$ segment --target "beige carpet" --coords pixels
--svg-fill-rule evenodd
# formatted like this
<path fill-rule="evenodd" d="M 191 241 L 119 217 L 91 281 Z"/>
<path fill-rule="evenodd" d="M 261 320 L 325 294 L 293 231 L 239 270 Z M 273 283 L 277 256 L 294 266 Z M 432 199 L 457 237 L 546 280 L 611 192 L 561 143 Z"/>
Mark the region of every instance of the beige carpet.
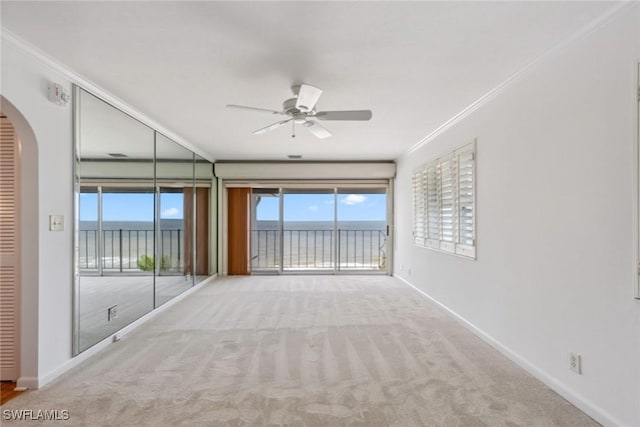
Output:
<path fill-rule="evenodd" d="M 3 425 L 154 426 L 486 426 L 594 426 L 598 424 L 451 319 L 421 295 L 395 279 L 384 276 L 289 276 L 273 277 L 224 278 L 216 280 L 43 389 L 26 393 L 4 405 L 1 409 L 68 409 L 69 421 L 8 422 L 3 419 Z"/>

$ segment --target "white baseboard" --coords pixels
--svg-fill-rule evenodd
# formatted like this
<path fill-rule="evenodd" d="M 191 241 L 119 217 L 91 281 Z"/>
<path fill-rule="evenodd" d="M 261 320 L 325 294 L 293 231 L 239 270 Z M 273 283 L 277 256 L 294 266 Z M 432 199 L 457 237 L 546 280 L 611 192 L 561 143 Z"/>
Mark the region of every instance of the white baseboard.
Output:
<path fill-rule="evenodd" d="M 37 389 L 39 386 L 39 379 L 36 377 L 21 377 L 17 380 L 16 384 L 17 383 L 16 389 Z"/>
<path fill-rule="evenodd" d="M 20 379 L 17 384 L 19 387 L 23 386 L 32 389 L 37 389 L 44 386 L 57 378 L 64 373 L 95 355 L 114 342 L 114 337 L 121 338 L 188 296 L 214 280 L 218 274 L 214 274 L 186 291 L 180 294 L 128 325 L 110 335 L 98 343 L 76 356 L 70 359 L 54 370 L 38 378 L 30 378 Z"/>
<path fill-rule="evenodd" d="M 393 276 L 418 292 L 427 298 L 445 311 L 458 322 L 536 378 L 602 425 L 606 427 L 625 427 L 625 424 L 621 422 L 609 413 L 595 404 L 567 385 L 532 363 L 527 359 L 521 355 L 515 352 L 477 327 L 455 312 L 413 284 L 404 277 L 394 274 Z"/>

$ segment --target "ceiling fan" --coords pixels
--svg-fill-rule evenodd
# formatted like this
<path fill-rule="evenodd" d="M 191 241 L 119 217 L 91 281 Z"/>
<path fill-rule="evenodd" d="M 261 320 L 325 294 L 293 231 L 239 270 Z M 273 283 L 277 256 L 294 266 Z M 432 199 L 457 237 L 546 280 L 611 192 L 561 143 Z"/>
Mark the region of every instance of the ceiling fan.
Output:
<path fill-rule="evenodd" d="M 283 102 L 283 110 L 279 111 L 253 107 L 229 104 L 227 107 L 268 113 L 287 116 L 282 120 L 260 129 L 253 132 L 253 134 L 262 134 L 276 129 L 290 122 L 293 124 L 293 132 L 292 137 L 295 137 L 295 124 L 300 124 L 318 138 L 323 139 L 332 135 L 328 130 L 313 119 L 325 120 L 358 121 L 366 121 L 371 119 L 373 113 L 369 110 L 322 111 L 316 111 L 315 107 L 322 93 L 322 90 L 310 85 L 302 84 L 291 87 L 295 97 L 288 99 Z"/>

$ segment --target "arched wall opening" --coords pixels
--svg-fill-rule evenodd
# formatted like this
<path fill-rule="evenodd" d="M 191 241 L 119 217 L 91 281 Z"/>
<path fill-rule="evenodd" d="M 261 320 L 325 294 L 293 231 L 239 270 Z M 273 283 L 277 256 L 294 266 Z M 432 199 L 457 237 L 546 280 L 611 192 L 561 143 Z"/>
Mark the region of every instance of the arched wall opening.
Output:
<path fill-rule="evenodd" d="M 39 348 L 38 344 L 39 324 L 39 282 L 38 187 L 38 146 L 34 131 L 25 117 L 6 97 L 0 95 L 0 109 L 7 117 L 15 129 L 19 140 L 20 202 L 20 222 L 21 226 L 20 241 L 21 258 L 20 263 L 19 316 L 19 366 L 20 374 L 17 387 L 38 388 L 38 364 Z"/>

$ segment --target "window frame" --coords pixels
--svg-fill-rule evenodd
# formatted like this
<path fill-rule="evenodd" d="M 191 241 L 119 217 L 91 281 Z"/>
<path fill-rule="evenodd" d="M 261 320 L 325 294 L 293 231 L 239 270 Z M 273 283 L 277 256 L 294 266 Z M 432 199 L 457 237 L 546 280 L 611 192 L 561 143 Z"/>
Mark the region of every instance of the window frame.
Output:
<path fill-rule="evenodd" d="M 416 168 L 412 173 L 413 231 L 414 242 L 417 246 L 461 256 L 467 258 L 476 259 L 477 240 L 476 242 L 477 224 L 476 199 L 477 190 L 476 141 L 474 140 Z M 467 176 L 462 180 L 461 173 Z"/>

